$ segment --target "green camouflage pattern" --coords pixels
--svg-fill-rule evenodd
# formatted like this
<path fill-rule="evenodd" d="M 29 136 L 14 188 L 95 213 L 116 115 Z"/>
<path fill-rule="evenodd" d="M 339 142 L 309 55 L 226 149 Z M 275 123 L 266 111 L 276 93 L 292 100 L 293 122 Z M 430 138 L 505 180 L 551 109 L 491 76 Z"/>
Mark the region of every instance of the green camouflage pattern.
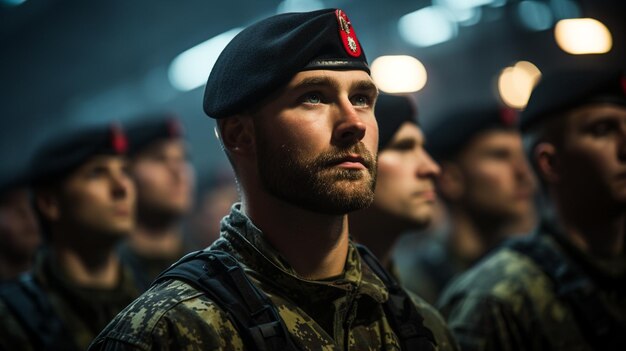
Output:
<path fill-rule="evenodd" d="M 593 350 L 585 339 L 581 327 L 577 322 L 569 305 L 556 296 L 553 282 L 532 259 L 509 248 L 503 247 L 455 280 L 444 292 L 438 303 L 441 312 L 447 319 L 449 326 L 463 350 L 469 351 L 478 350 Z M 624 282 L 626 277 L 626 257 L 622 256 L 608 260 L 601 260 L 587 256 L 570 244 L 563 246 L 563 239 L 557 241 L 552 233 L 542 233 L 537 237 L 544 245 L 550 245 L 563 253 L 568 260 L 598 275 L 609 276 L 616 282 Z M 601 300 L 618 321 L 626 322 L 626 296 L 616 290 L 609 291 L 599 290 Z"/>
<path fill-rule="evenodd" d="M 248 277 L 265 292 L 277 308 L 295 344 L 303 350 L 400 350 L 398 340 L 385 317 L 381 304 L 387 300 L 388 293 L 382 282 L 366 265 L 362 265 L 357 249 L 350 243 L 344 274 L 336 279 L 320 281 L 307 280 L 299 277 L 275 249 L 268 244 L 263 235 L 240 210 L 240 205 L 236 204 L 232 209 L 231 214 L 223 220 L 221 236 L 209 249 L 216 249 L 230 253 L 241 263 Z M 179 281 L 166 281 L 154 286 L 116 317 L 92 344 L 91 350 L 244 350 L 243 342 L 235 327 L 223 310 L 205 295 L 189 285 Z M 435 335 L 439 350 L 457 350 L 456 346 L 440 315 L 420 298 L 414 298 L 417 307 L 425 319 L 425 325 L 431 329 Z"/>
<path fill-rule="evenodd" d="M 71 339 L 66 341 L 74 350 L 85 350 L 93 339 L 101 332 L 111 319 L 132 301 L 139 296 L 140 292 L 137 288 L 131 272 L 126 269 L 122 269 L 120 283 L 113 289 L 100 289 L 79 287 L 69 280 L 59 266 L 55 265 L 48 250 L 43 250 L 36 259 L 32 273 L 35 280 L 47 296 L 54 312 L 63 324 Z M 36 346 L 33 342 L 34 337 L 18 320 L 3 301 L 0 301 L 0 350 L 34 350 Z M 32 317 L 45 320 L 50 317 L 33 316 Z"/>

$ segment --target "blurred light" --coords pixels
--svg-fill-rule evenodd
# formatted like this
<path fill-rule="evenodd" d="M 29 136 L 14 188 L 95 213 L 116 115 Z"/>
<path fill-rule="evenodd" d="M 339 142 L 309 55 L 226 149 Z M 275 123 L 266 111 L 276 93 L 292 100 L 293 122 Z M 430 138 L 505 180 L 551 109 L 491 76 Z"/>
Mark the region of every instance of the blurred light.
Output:
<path fill-rule="evenodd" d="M 527 61 L 519 61 L 514 66 L 503 69 L 498 79 L 498 89 L 501 99 L 507 106 L 518 109 L 523 109 L 527 103 L 533 88 L 541 77 L 541 72 L 535 65 Z"/>
<path fill-rule="evenodd" d="M 470 26 L 476 24 L 480 21 L 482 12 L 480 6 L 493 1 L 494 0 L 433 0 L 433 4 L 448 11 L 452 19 L 460 25 L 465 26 Z"/>
<path fill-rule="evenodd" d="M 570 18 L 577 18 L 581 16 L 581 11 L 578 5 L 574 1 L 568 0 L 550 0 L 550 6 L 552 10 L 554 17 L 558 20 Z"/>
<path fill-rule="evenodd" d="M 219 55 L 225 47 L 243 28 L 235 28 L 218 35 L 178 55 L 172 62 L 168 70 L 168 75 L 170 82 L 175 89 L 182 91 L 188 91 L 206 84 L 207 79 Z"/>
<path fill-rule="evenodd" d="M 523 25 L 532 30 L 539 31 L 548 29 L 552 26 L 553 20 L 552 12 L 547 4 L 537 1 L 530 1 L 526 0 L 519 3 L 517 9 L 519 18 Z"/>
<path fill-rule="evenodd" d="M 425 86 L 427 79 L 427 73 L 425 67 L 420 61 L 413 57 L 404 55 L 390 55 L 379 57 L 373 61 L 371 68 L 372 78 L 380 90 L 389 93 L 406 93 L 419 91 Z"/>
<path fill-rule="evenodd" d="M 0 4 L 8 6 L 18 6 L 26 2 L 26 0 L 0 0 Z"/>
<path fill-rule="evenodd" d="M 495 0 L 433 0 L 433 4 L 447 7 L 451 9 L 457 9 L 461 10 L 465 9 L 465 10 L 474 8 L 486 5 L 490 5 L 499 1 Z"/>
<path fill-rule="evenodd" d="M 612 47 L 612 37 L 610 32 L 604 24 L 597 20 L 590 18 L 582 18 L 578 19 L 568 19 L 559 21 L 555 28 L 555 36 L 557 43 L 561 49 L 570 54 L 601 54 L 610 51 Z"/>
<path fill-rule="evenodd" d="M 326 7 L 321 0 L 284 0 L 279 4 L 277 9 L 277 13 L 300 12 L 305 12 L 317 10 L 322 9 Z"/>
<path fill-rule="evenodd" d="M 426 47 L 441 43 L 449 40 L 457 35 L 457 26 L 450 14 L 445 8 L 436 6 L 430 6 L 408 14 L 401 17 L 398 23 L 399 32 L 402 38 L 409 43 L 421 47 Z"/>
<path fill-rule="evenodd" d="M 490 4 L 489 5 L 490 7 L 495 8 L 504 6 L 507 2 L 507 0 L 495 0 Z"/>

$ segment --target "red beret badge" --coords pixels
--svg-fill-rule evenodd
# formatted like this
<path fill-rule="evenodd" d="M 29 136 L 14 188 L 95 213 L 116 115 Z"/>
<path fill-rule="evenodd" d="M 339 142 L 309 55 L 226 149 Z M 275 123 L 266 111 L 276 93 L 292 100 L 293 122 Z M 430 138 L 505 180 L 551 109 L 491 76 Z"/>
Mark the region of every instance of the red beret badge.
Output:
<path fill-rule="evenodd" d="M 343 45 L 346 51 L 350 56 L 357 57 L 361 56 L 361 48 L 352 25 L 347 16 L 342 10 L 337 9 L 336 14 L 338 22 L 339 32 Z"/>

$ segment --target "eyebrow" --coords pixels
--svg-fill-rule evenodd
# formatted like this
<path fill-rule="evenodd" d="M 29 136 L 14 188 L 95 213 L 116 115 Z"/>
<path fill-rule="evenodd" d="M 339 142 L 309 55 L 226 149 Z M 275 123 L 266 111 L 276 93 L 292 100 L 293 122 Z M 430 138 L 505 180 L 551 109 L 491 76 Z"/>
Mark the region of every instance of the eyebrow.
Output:
<path fill-rule="evenodd" d="M 305 78 L 296 84 L 291 90 L 297 90 L 324 86 L 329 87 L 335 90 L 340 90 L 339 84 L 337 80 L 326 76 L 320 76 L 314 77 Z M 366 90 L 375 91 L 378 95 L 378 90 L 375 84 L 368 80 L 359 80 L 352 83 L 350 87 L 351 90 Z"/>

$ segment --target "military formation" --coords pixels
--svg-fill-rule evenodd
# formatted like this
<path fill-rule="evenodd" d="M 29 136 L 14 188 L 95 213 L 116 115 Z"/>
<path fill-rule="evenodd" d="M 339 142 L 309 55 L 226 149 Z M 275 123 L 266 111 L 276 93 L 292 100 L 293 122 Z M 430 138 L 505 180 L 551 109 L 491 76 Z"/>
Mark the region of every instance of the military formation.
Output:
<path fill-rule="evenodd" d="M 363 47 L 347 14 L 338 8 L 272 16 L 246 27 L 223 49 L 208 78 L 201 107 L 215 123 L 215 133 L 231 167 L 237 192 L 218 226 L 214 223 L 207 233 L 185 233 L 208 226 L 197 225 L 201 210 L 188 222 L 194 207 L 195 176 L 181 118 L 169 112 L 138 116 L 127 123 L 112 122 L 61 131 L 42 143 L 24 170 L 0 179 L 0 350 L 615 350 L 626 350 L 626 75 L 621 68 L 556 70 L 542 77 L 521 113 L 492 103 L 475 106 L 458 106 L 435 117 L 436 124 L 423 126 L 414 96 L 382 94 L 374 83 Z M 209 247 L 193 247 L 195 242 L 209 242 Z"/>

